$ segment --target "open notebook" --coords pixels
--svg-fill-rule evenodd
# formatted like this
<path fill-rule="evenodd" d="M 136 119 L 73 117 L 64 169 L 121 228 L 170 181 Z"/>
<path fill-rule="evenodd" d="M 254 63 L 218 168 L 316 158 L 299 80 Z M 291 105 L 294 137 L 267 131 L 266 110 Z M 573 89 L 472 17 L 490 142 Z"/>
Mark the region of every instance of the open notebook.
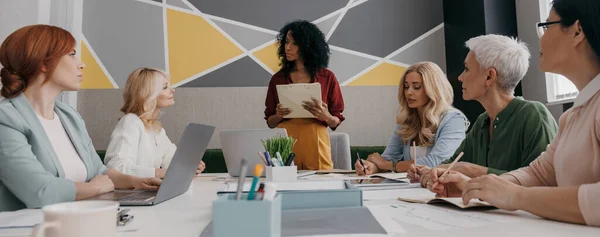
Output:
<path fill-rule="evenodd" d="M 408 177 L 406 172 L 401 172 L 403 173 L 376 173 L 371 175 L 370 177 L 379 177 L 388 179 L 392 180 L 403 181 L 408 181 Z"/>
<path fill-rule="evenodd" d="M 463 204 L 462 198 L 459 197 L 455 198 L 436 198 L 434 193 L 429 192 L 427 189 L 413 189 L 418 191 L 411 192 L 409 195 L 404 195 L 397 198 L 398 200 L 413 203 L 429 204 L 440 203 L 448 203 L 463 209 L 477 207 L 494 207 L 486 202 L 474 199 L 470 201 L 467 205 Z"/>

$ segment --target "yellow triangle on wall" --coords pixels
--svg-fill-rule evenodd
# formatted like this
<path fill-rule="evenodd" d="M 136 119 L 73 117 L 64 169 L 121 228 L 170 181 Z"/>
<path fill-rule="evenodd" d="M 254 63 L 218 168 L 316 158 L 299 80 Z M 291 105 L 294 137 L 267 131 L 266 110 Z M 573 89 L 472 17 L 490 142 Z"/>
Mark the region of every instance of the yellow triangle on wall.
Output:
<path fill-rule="evenodd" d="M 170 9 L 167 9 L 167 22 L 168 38 L 169 60 L 169 70 L 171 78 L 171 84 L 176 84 L 204 71 L 214 67 L 243 53 L 243 51 L 206 21 L 203 17 Z"/>
<path fill-rule="evenodd" d="M 353 81 L 348 84 L 348 86 L 398 86 L 401 78 L 406 70 L 406 68 L 388 63 L 382 63 L 365 74 Z"/>
<path fill-rule="evenodd" d="M 108 76 L 104 73 L 99 64 L 93 56 L 88 45 L 83 41 L 81 41 L 81 57 L 82 61 L 86 66 L 83 72 L 83 80 L 81 84 L 81 89 L 115 89 Z"/>
<path fill-rule="evenodd" d="M 275 73 L 277 73 L 280 69 L 280 64 L 279 66 L 280 61 L 277 55 L 278 46 L 277 42 L 275 42 L 255 52 L 253 55 L 262 62 Z"/>

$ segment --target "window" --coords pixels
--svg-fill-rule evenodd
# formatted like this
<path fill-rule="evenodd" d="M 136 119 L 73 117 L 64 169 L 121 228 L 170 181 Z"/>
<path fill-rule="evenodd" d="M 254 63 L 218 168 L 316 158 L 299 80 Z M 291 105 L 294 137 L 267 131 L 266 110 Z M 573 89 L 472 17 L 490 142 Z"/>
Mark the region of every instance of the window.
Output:
<path fill-rule="evenodd" d="M 550 73 L 546 73 L 546 80 L 547 90 L 548 102 L 554 102 L 571 99 L 576 98 L 579 92 L 573 83 L 563 76 L 561 75 Z M 539 0 L 540 8 L 540 15 L 541 17 L 540 22 L 545 22 L 547 18 L 551 5 L 552 0 Z"/>
<path fill-rule="evenodd" d="M 553 102 L 571 99 L 576 98 L 579 92 L 575 85 L 568 79 L 561 75 L 550 73 L 546 73 L 546 77 L 548 89 L 548 101 Z"/>

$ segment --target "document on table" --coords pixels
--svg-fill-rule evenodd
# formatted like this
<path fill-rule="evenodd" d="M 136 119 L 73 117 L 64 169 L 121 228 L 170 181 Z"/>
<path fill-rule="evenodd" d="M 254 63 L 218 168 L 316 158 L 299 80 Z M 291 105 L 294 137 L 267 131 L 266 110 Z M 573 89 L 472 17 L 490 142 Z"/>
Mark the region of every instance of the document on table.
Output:
<path fill-rule="evenodd" d="M 316 174 L 356 174 L 356 171 L 352 170 L 336 169 L 333 169 L 329 170 L 318 170 L 317 169 Z"/>
<path fill-rule="evenodd" d="M 458 197 L 459 198 L 436 198 L 434 193 L 431 192 L 426 189 L 417 189 L 420 191 L 411 192 L 407 192 L 398 197 L 398 200 L 413 203 L 429 204 L 436 203 L 448 203 L 463 209 L 467 208 L 480 207 L 493 207 L 489 203 L 485 202 L 475 199 L 471 200 L 467 205 L 463 204 L 462 198 Z"/>
<path fill-rule="evenodd" d="M 302 180 L 323 180 L 327 181 L 338 180 L 352 180 L 369 179 L 364 176 L 359 176 L 355 174 L 348 175 L 344 174 L 334 173 L 330 173 L 328 174 L 315 174 L 307 176 L 300 178 L 297 179 Z"/>
<path fill-rule="evenodd" d="M 432 230 L 447 230 L 478 227 L 494 223 L 506 223 L 518 221 L 518 218 L 503 214 L 494 213 L 493 211 L 481 211 L 459 210 L 437 206 L 417 204 L 415 203 L 399 203 L 388 205 L 377 205 L 367 206 L 369 209 L 378 220 L 383 219 L 389 219 L 395 221 L 401 226 L 407 224 L 420 226 Z"/>
<path fill-rule="evenodd" d="M 393 180 L 404 181 L 408 181 L 407 173 L 406 172 L 403 172 L 399 173 L 376 173 L 371 175 L 371 177 L 380 177 Z"/>
<path fill-rule="evenodd" d="M 322 100 L 321 93 L 321 87 L 320 83 L 295 83 L 297 84 L 278 85 L 276 86 L 279 99 L 279 103 L 285 108 L 291 109 L 291 113 L 283 118 L 314 118 L 316 117 L 302 107 L 304 101 L 312 101 L 311 97 L 317 99 L 320 104 Z"/>
<path fill-rule="evenodd" d="M 0 212 L 0 229 L 7 228 L 30 228 L 39 223 L 43 222 L 43 214 L 41 209 L 24 209 L 19 211 L 7 212 Z"/>

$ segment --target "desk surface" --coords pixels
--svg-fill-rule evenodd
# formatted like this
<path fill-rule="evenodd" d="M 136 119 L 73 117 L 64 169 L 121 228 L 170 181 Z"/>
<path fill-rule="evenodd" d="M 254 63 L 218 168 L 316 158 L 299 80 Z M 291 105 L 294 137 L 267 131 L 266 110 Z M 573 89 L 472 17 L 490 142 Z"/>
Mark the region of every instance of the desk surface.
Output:
<path fill-rule="evenodd" d="M 135 220 L 131 224 L 138 227 L 136 231 L 118 233 L 118 236 L 146 237 L 159 236 L 198 237 L 211 220 L 212 210 L 212 201 L 216 199 L 216 191 L 224 186 L 224 181 L 214 181 L 215 176 L 223 174 L 207 174 L 195 178 L 189 190 L 185 193 L 173 199 L 151 207 L 131 207 L 131 214 L 135 215 Z M 474 236 L 481 237 L 483 233 L 487 237 L 506 237 L 512 234 L 526 235 L 530 237 L 537 236 L 600 236 L 600 228 L 591 227 L 557 222 L 543 219 L 522 211 L 511 212 L 499 210 L 488 210 L 486 215 L 501 218 L 504 222 L 493 222 L 471 227 L 456 229 L 436 230 L 419 225 L 420 221 L 428 217 L 420 216 L 414 217 L 414 222 L 396 222 L 397 228 L 402 229 L 405 233 L 390 235 L 394 236 L 415 235 L 432 236 L 443 233 L 444 237 L 458 236 L 463 237 Z M 410 205 L 425 205 L 432 211 L 441 213 L 457 211 L 467 213 L 474 211 L 461 211 L 448 207 L 423 204 L 409 204 L 394 200 L 392 191 L 367 191 L 373 193 L 366 194 L 365 206 L 371 207 L 375 206 L 384 208 L 390 205 L 399 205 L 403 207 L 410 207 Z M 9 236 L 28 236 L 32 229 L 6 229 L 0 231 L 0 237 Z M 405 209 L 399 209 L 398 213 L 403 214 Z M 409 188 L 400 192 L 411 192 Z M 364 235 L 352 235 L 356 236 L 366 236 Z"/>

